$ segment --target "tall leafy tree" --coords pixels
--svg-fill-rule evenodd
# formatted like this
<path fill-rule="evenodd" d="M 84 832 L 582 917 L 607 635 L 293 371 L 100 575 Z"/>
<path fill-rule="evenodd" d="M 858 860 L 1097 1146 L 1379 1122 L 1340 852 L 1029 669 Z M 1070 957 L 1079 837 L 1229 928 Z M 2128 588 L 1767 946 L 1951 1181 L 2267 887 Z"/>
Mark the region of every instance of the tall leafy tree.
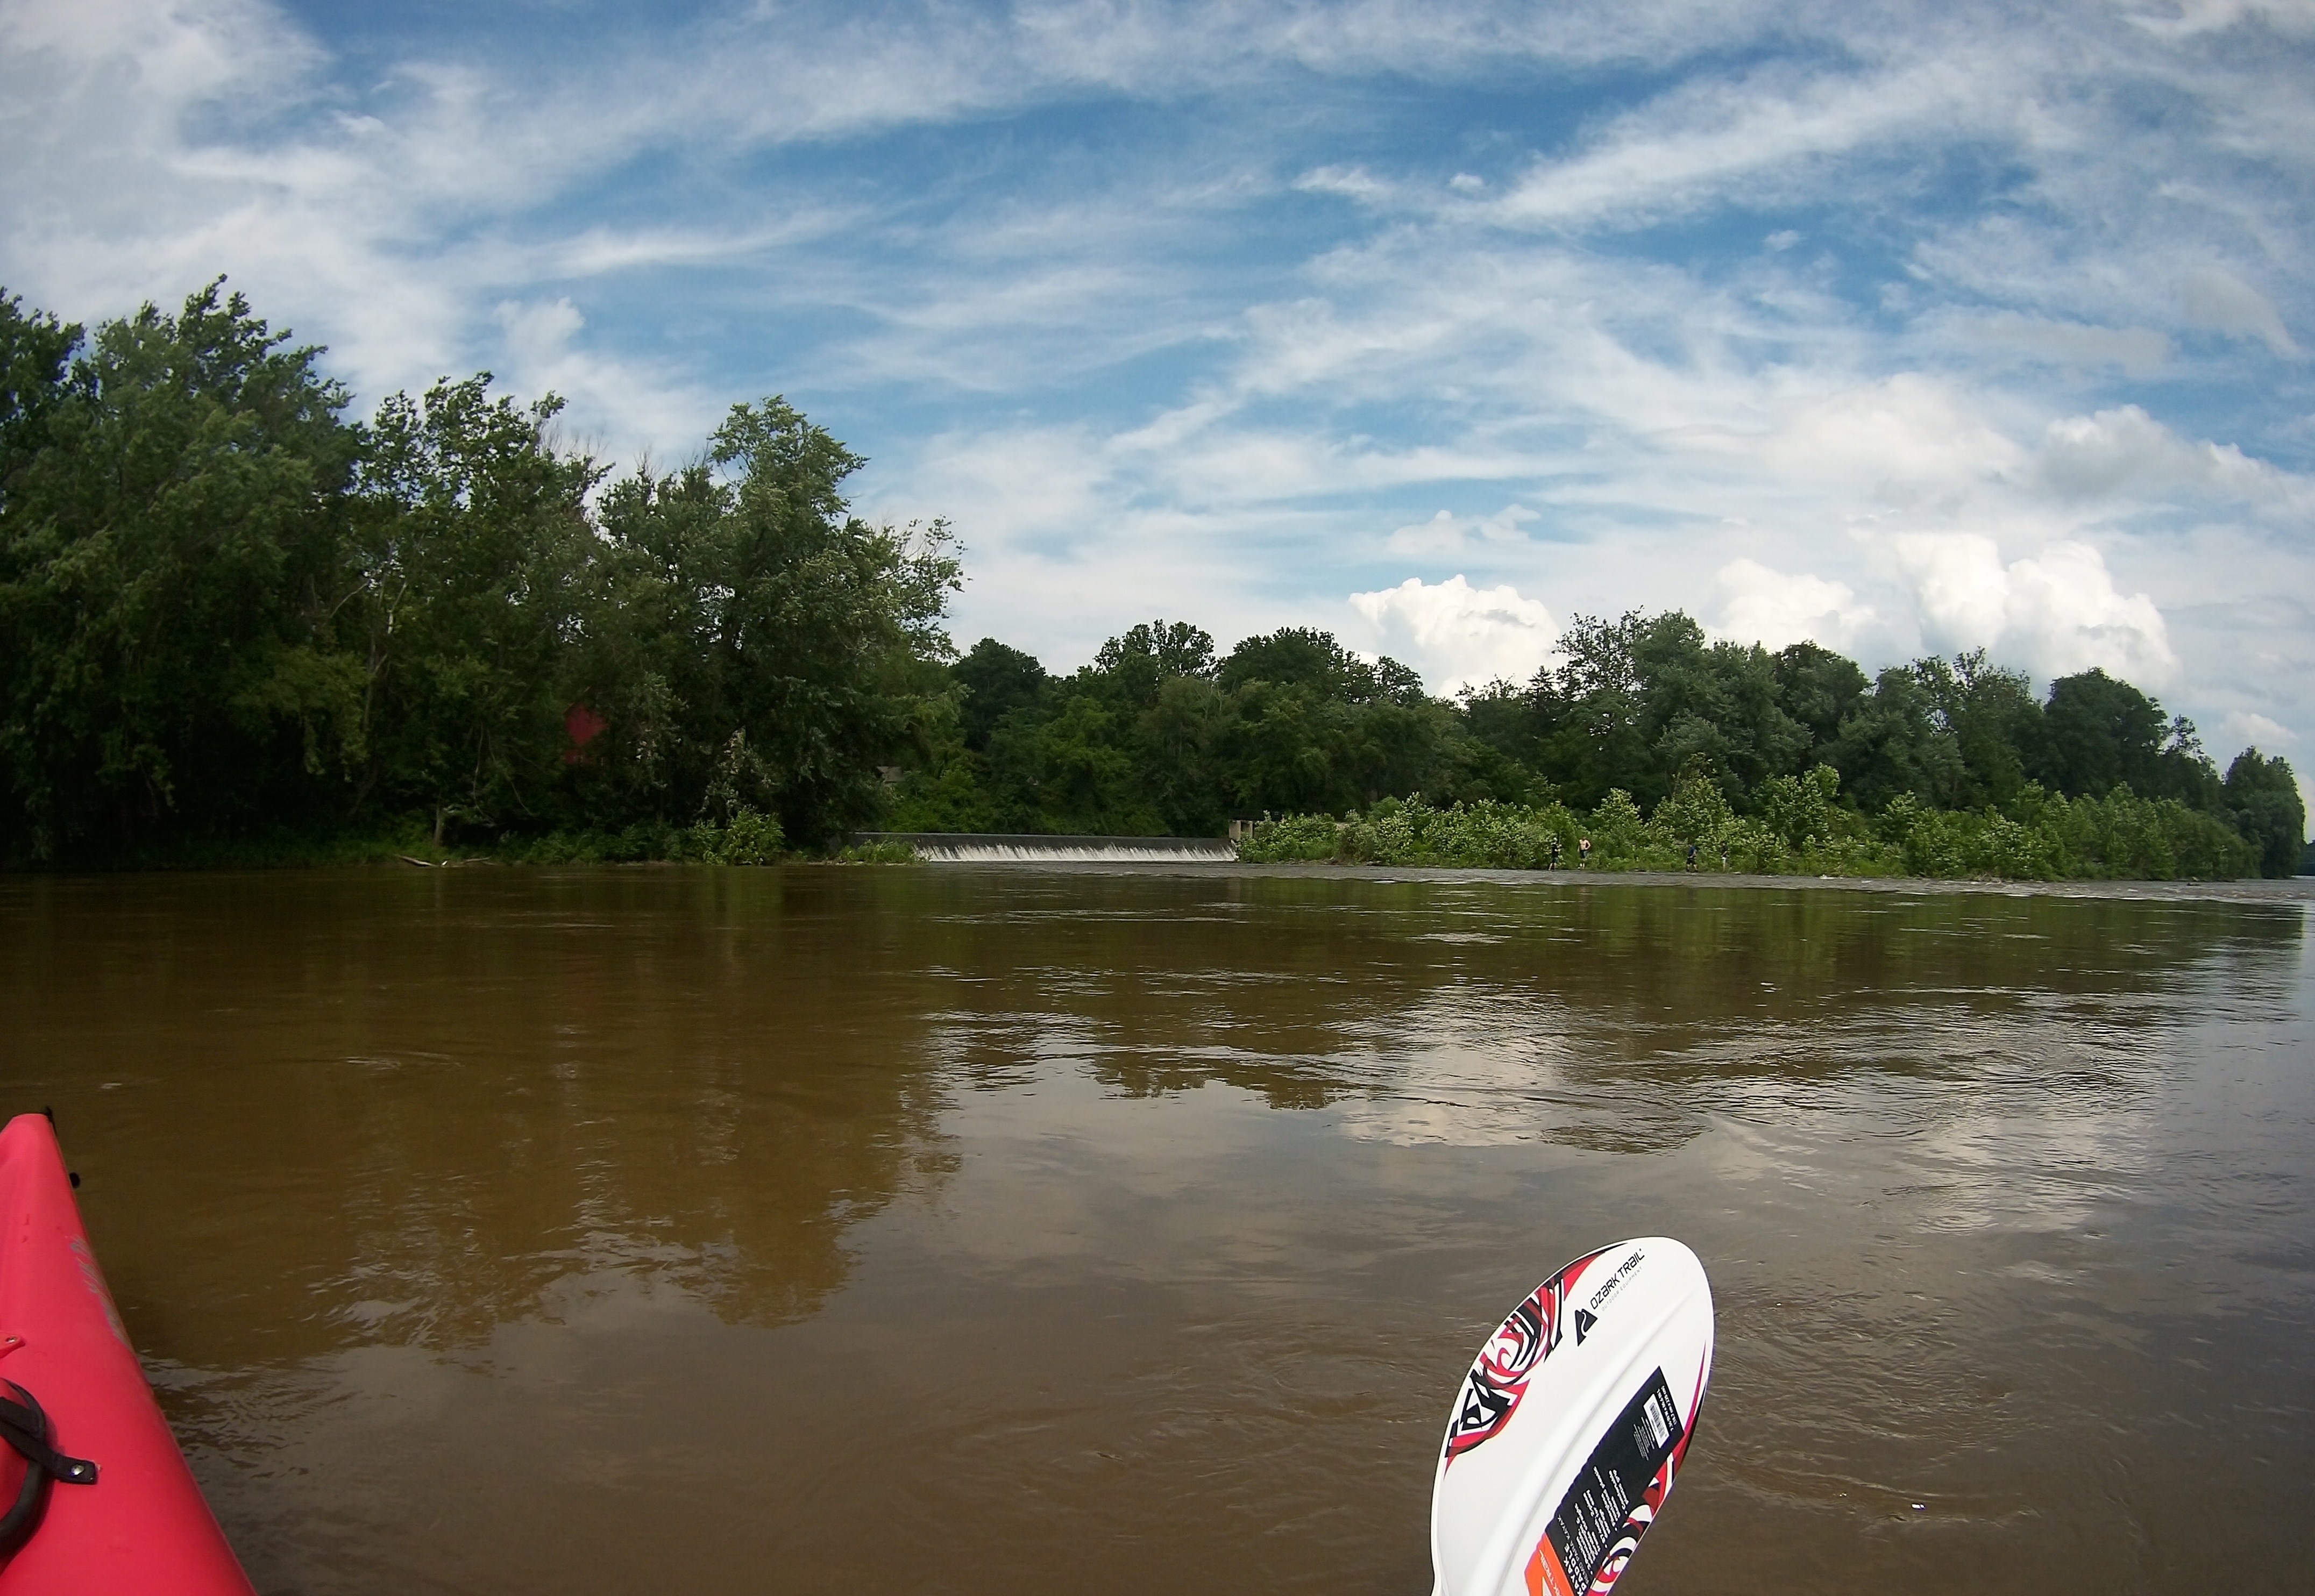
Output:
<path fill-rule="evenodd" d="M 1660 787 L 1654 771 L 1639 651 L 1660 621 L 1634 611 L 1612 622 L 1580 615 L 1574 617 L 1557 643 L 1561 664 L 1541 668 L 1529 685 L 1536 731 L 1542 747 L 1543 768 L 1568 801 L 1590 808 L 1610 791 L 1643 780 Z M 1667 645 L 1677 650 L 1682 634 L 1677 623 Z M 1693 622 L 1681 616 L 1678 621 L 1693 629 Z"/>
<path fill-rule="evenodd" d="M 1790 644 L 1776 655 L 1774 668 L 1779 708 L 1809 735 L 1804 759 L 1820 763 L 1828 757 L 1843 723 L 1870 690 L 1872 684 L 1856 662 L 1812 641 Z"/>
<path fill-rule="evenodd" d="M 1681 773 L 1709 777 L 1737 809 L 1751 809 L 1755 791 L 1770 777 L 1796 770 L 1812 745 L 1809 731 L 1783 710 L 1774 660 L 1761 647 L 1725 642 L 1701 647 L 1701 633 L 1664 631 L 1650 640 L 1662 653 L 1643 653 L 1647 723 L 1654 728 L 1655 773 L 1666 792 Z"/>
<path fill-rule="evenodd" d="M 1159 682 L 1176 678 L 1210 678 L 1216 674 L 1213 640 L 1209 634 L 1189 623 L 1159 621 L 1140 624 L 1106 641 L 1095 657 L 1093 670 L 1143 707 L 1155 701 Z"/>
<path fill-rule="evenodd" d="M 815 840 L 874 820 L 884 802 L 878 766 L 924 748 L 937 709 L 955 714 L 951 683 L 936 668 L 952 652 L 942 625 L 946 598 L 960 579 L 952 537 L 945 523 L 896 530 L 852 517 L 841 485 L 864 462 L 782 400 L 736 405 L 712 439 L 707 459 L 666 478 L 640 474 L 612 485 L 600 506 L 605 551 L 572 689 L 603 712 L 610 739 L 582 772 L 634 803 L 651 794 L 663 808 L 717 817 L 744 805 L 778 813 L 790 837 Z"/>
<path fill-rule="evenodd" d="M 21 298 L 0 288 L 0 511 L 4 511 L 17 474 L 36 458 L 46 440 L 47 423 L 74 388 L 68 379 L 74 353 L 82 346 L 83 328 L 62 322 L 52 314 L 25 310 Z"/>
<path fill-rule="evenodd" d="M 599 474 L 590 461 L 554 449 L 545 430 L 561 406 L 552 395 L 527 407 L 490 395 L 488 373 L 461 382 L 439 381 L 417 401 L 397 394 L 379 407 L 363 463 L 353 554 L 359 589 L 346 613 L 361 648 L 364 764 L 354 806 L 375 801 L 430 814 L 438 843 L 448 822 L 492 828 L 541 819 L 550 811 L 565 739 L 564 656 L 579 628 L 596 546 L 584 501 Z"/>
<path fill-rule="evenodd" d="M 2266 757 L 2255 747 L 2246 749 L 2233 760 L 2224 779 L 2224 800 L 2238 830 L 2258 852 L 2260 873 L 2273 878 L 2299 873 L 2308 850 L 2305 810 L 2293 768 L 2283 757 Z"/>
<path fill-rule="evenodd" d="M 2036 774 L 2051 788 L 2074 795 L 2101 796 L 2124 783 L 2144 794 L 2155 787 L 2167 723 L 2160 705 L 2129 683 L 2095 669 L 2053 681 L 2044 710 L 2045 740 Z"/>
<path fill-rule="evenodd" d="M 0 425 L 6 497 L 0 504 L 0 751 L 9 791 L 0 851 L 42 858 L 115 852 L 311 816 L 332 774 L 360 755 L 359 673 L 328 636 L 341 587 L 342 497 L 359 445 L 341 417 L 345 394 L 316 371 L 317 349 L 290 346 L 218 281 L 189 297 L 175 315 L 147 306 L 79 346 L 67 328 L 11 307 L 5 318 L 9 395 Z"/>
<path fill-rule="evenodd" d="M 1845 719 L 1828 761 L 1861 807 L 1878 811 L 1901 796 L 1911 796 L 1934 808 L 1947 803 L 1962 790 L 1965 766 L 1958 740 L 1945 721 L 1937 697 L 1914 667 L 1891 667 L 1876 678 L 1874 690 Z"/>
<path fill-rule="evenodd" d="M 2025 674 L 1993 666 L 1983 649 L 1963 653 L 1950 662 L 1935 657 L 1917 661 L 1912 669 L 1952 740 L 1959 761 L 1958 780 L 1945 800 L 1966 807 L 2009 803 L 2025 785 L 2029 768 L 2045 763 L 2044 715 Z"/>
<path fill-rule="evenodd" d="M 962 740 L 967 748 L 984 754 L 997 724 L 1013 710 L 1034 709 L 1046 693 L 1051 678 L 1036 657 L 986 636 L 953 665 L 952 674 L 964 691 L 961 710 Z"/>

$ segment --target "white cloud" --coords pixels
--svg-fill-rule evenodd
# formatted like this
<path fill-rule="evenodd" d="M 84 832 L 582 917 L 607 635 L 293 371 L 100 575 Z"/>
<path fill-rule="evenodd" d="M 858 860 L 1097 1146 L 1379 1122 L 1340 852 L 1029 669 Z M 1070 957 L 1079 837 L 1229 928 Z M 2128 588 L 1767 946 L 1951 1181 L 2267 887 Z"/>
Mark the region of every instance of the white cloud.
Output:
<path fill-rule="evenodd" d="M 2172 359 L 2172 341 L 2160 331 L 2141 327 L 2113 328 L 2011 313 L 1969 319 L 1958 329 L 1965 339 L 1997 350 L 2012 350 L 2038 360 L 2080 368 L 2117 368 L 2133 378 L 2158 374 Z"/>
<path fill-rule="evenodd" d="M 2266 296 L 2222 267 L 2206 264 L 2186 273 L 2179 284 L 2179 297 L 2188 319 L 2197 325 L 2234 335 L 2257 338 L 2277 355 L 2295 355 L 2300 352 L 2275 306 Z"/>
<path fill-rule="evenodd" d="M 1490 209 L 1494 219 L 1509 226 L 1643 219 L 1699 202 L 1723 202 L 1792 168 L 1890 140 L 1928 123 L 1982 122 L 1982 102 L 2007 93 L 2015 66 L 1991 54 L 1948 51 L 1887 71 L 1796 81 L 1772 71 L 1754 80 L 1707 80 L 1629 114 L 1592 147 L 1574 159 L 1540 164 Z"/>
<path fill-rule="evenodd" d="M 2216 746 L 2211 749 L 2213 757 L 2223 761 L 2234 751 L 2255 746 L 2266 750 L 2293 746 L 2298 740 L 2294 732 L 2265 714 L 2239 710 L 2227 714 L 2221 723 Z"/>
<path fill-rule="evenodd" d="M 2102 497 L 2130 489 L 2147 494 L 2186 488 L 2252 503 L 2288 505 L 2314 499 L 2304 482 L 2245 456 L 2238 446 L 2188 442 L 2136 404 L 2129 404 L 2084 416 L 2066 417 L 2049 422 L 2038 448 L 2036 464 L 2042 479 L 2060 495 L 2072 500 Z"/>
<path fill-rule="evenodd" d="M 1511 585 L 1476 590 L 1459 574 L 1434 586 L 1412 577 L 1393 588 L 1349 595 L 1348 603 L 1371 625 L 1383 651 L 1418 669 L 1433 692 L 1450 692 L 1464 685 L 1479 685 L 1498 677 L 1522 681 L 1539 667 L 1559 628 L 1544 604 L 1523 597 Z"/>
<path fill-rule="evenodd" d="M 1387 539 L 1387 546 L 1392 554 L 1408 555 L 1455 555 L 1462 553 L 1475 542 L 1482 545 L 1516 545 L 1527 542 L 1521 525 L 1538 519 L 1538 513 L 1514 502 L 1488 517 L 1459 518 L 1447 510 L 1440 510 L 1430 520 L 1397 528 Z"/>
<path fill-rule="evenodd" d="M 2004 565 L 1994 540 L 1977 533 L 1900 533 L 1889 540 L 1913 590 L 1927 640 L 1947 652 L 1984 647 L 2000 659 L 2051 678 L 2098 667 L 2153 689 L 2166 686 L 2178 669 L 2163 617 L 2149 595 L 2119 593 L 2098 550 L 2086 544 L 2063 540 Z"/>
<path fill-rule="evenodd" d="M 1876 383 L 1839 391 L 1797 408 L 1761 448 L 1768 462 L 1792 478 L 1834 482 L 1867 492 L 1877 501 L 1901 505 L 1950 502 L 1979 484 L 2019 472 L 2025 453 L 1986 418 L 1980 405 L 1949 382 L 1913 373 L 1902 373 Z"/>
<path fill-rule="evenodd" d="M 1393 192 L 1393 186 L 1378 180 L 1362 165 L 1323 167 L 1312 170 L 1296 181 L 1294 187 L 1304 192 L 1330 194 L 1363 202 L 1381 199 Z"/>
<path fill-rule="evenodd" d="M 517 359 L 528 365 L 545 364 L 564 357 L 571 340 L 584 324 L 584 316 L 566 296 L 550 303 L 526 305 L 506 300 L 498 306 L 494 315 L 505 332 L 507 345 Z"/>
<path fill-rule="evenodd" d="M 1861 602 L 1849 584 L 1806 573 L 1785 574 L 1745 557 L 1721 567 L 1716 580 L 1725 596 L 1716 633 L 1734 641 L 1760 643 L 1772 651 L 1804 640 L 1844 652 L 1853 648 L 1858 636 L 1877 619 L 1871 607 Z"/>
<path fill-rule="evenodd" d="M 2128 13 L 2133 22 L 2158 35 L 2178 38 L 2228 29 L 2252 19 L 2284 31 L 2302 33 L 2315 31 L 2315 0 L 2170 0 L 2169 4 L 2151 11 L 2134 11 Z"/>

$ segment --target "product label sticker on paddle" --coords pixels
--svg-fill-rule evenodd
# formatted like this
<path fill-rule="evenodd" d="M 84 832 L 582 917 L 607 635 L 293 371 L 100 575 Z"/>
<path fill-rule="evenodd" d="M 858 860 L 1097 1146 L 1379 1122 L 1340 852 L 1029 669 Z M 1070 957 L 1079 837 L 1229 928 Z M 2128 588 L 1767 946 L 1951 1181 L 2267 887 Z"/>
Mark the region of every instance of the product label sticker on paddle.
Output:
<path fill-rule="evenodd" d="M 1709 1373 L 1714 1322 L 1708 1282 L 1695 1255 L 1677 1241 L 1651 1237 L 1601 1248 L 1566 1265 L 1518 1305 L 1481 1350 L 1460 1386 L 1449 1419 L 1434 1485 L 1432 1543 L 1439 1596 L 1587 1596 L 1611 1591 L 1660 1509 L 1686 1453 Z"/>

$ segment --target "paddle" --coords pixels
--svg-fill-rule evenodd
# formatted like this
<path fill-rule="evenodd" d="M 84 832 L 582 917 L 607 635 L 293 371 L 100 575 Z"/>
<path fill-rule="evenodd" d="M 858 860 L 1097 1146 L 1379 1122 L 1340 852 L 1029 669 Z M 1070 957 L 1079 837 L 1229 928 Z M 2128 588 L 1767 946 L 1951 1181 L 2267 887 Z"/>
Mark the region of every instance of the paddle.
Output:
<path fill-rule="evenodd" d="M 1434 1596 L 1583 1596 L 1610 1591 L 1661 1508 L 1692 1436 L 1710 1368 L 1714 1323 L 1709 1284 L 1693 1252 L 1668 1237 L 1645 1237 L 1603 1247 L 1566 1264 L 1517 1306 L 1481 1351 L 1457 1393 L 1435 1476 L 1432 1526 Z"/>

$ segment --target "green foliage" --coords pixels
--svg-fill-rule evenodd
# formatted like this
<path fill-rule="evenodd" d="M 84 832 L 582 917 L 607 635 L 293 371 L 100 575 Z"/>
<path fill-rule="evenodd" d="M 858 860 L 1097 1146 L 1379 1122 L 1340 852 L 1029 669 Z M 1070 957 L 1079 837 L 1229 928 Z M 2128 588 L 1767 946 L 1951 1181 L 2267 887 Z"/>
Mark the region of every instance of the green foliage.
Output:
<path fill-rule="evenodd" d="M 99 329 L 94 340 L 8 304 L 0 324 L 9 389 L 0 427 L 5 476 L 0 518 L 0 855 L 41 858 L 139 851 L 169 836 L 211 837 L 314 814 L 363 754 L 359 663 L 334 647 L 330 625 L 344 584 L 345 492 L 359 437 L 338 419 L 345 395 L 313 370 L 317 350 L 288 348 L 243 301 L 210 284 L 171 316 L 151 307 Z"/>
<path fill-rule="evenodd" d="M 848 845 L 840 848 L 829 856 L 833 862 L 846 864 L 916 864 L 923 862 L 920 855 L 909 843 L 889 842 Z"/>
<path fill-rule="evenodd" d="M 1937 876 L 1995 876 L 2015 879 L 2213 879 L 2257 873 L 2257 856 L 2250 846 L 2225 823 L 2172 799 L 2144 799 L 2122 784 L 2102 797 L 2065 798 L 2029 783 L 2004 810 L 1938 811 L 1908 796 L 1892 804 L 1881 820 L 1884 834 L 1901 852 L 1909 873 Z"/>
<path fill-rule="evenodd" d="M 784 848 L 785 838 L 778 819 L 745 807 L 735 810 L 720 829 L 705 820 L 692 828 L 698 856 L 705 862 L 729 865 L 758 865 L 776 863 Z"/>
<path fill-rule="evenodd" d="M 199 855 L 219 841 L 283 831 L 373 837 L 414 821 L 426 846 L 607 857 L 702 856 L 689 829 L 708 825 L 717 856 L 771 856 L 785 837 L 826 838 L 876 817 L 888 801 L 880 769 L 920 755 L 953 729 L 962 689 L 949 678 L 943 617 L 960 571 L 946 525 L 878 528 L 848 515 L 840 486 L 860 461 L 779 399 L 735 406 L 698 464 L 665 478 L 638 473 L 590 501 L 600 469 L 553 442 L 554 397 L 524 406 L 491 394 L 488 374 L 387 399 L 367 428 L 343 422 L 344 394 L 235 297 L 212 283 L 171 316 L 148 306 L 88 338 L 0 293 L 0 861 L 121 861 Z"/>
<path fill-rule="evenodd" d="M 1567 852 L 1575 819 L 1556 804 L 1539 811 L 1486 800 L 1437 809 L 1418 797 L 1403 802 L 1385 801 L 1362 819 L 1354 815 L 1343 834 L 1337 855 L 1346 862 L 1395 864 L 1438 864 L 1518 869 L 1539 868 L 1549 863 L 1555 840 Z"/>
<path fill-rule="evenodd" d="M 1414 672 L 1392 661 L 1363 661 L 1324 632 L 1292 628 L 1246 641 L 1218 662 L 1211 636 L 1200 628 L 1163 619 L 1137 625 L 1105 643 L 1093 663 L 1068 678 L 1052 677 L 1030 655 L 984 638 L 949 671 L 962 702 L 954 724 L 936 729 L 900 784 L 889 823 L 908 829 L 1214 835 L 1234 816 L 1270 810 L 1341 811 L 1415 790 L 1479 797 L 1529 791 L 1531 776 L 1469 741 L 1454 706 L 1425 696 Z"/>
<path fill-rule="evenodd" d="M 2248 874 L 2256 865 L 2250 845 L 2226 825 L 2173 799 L 2142 799 L 2123 785 L 2102 798 L 2068 800 L 2029 783 L 2018 791 L 2009 810 L 1943 811 L 1901 793 L 1876 823 L 1836 805 L 1838 773 L 1821 765 L 1805 777 L 1771 777 L 1760 816 L 1738 815 L 1714 783 L 1699 773 L 1683 776 L 1650 813 L 1621 789 L 1611 790 L 1587 816 L 1554 803 L 1537 808 L 1488 802 L 1433 807 L 1422 800 L 1388 801 L 1343 823 L 1311 815 L 1264 820 L 1238 851 L 1248 861 L 1323 860 L 1353 864 L 1550 867 L 1557 838 L 1561 865 L 1575 864 L 1579 838 L 1592 840 L 1590 869 L 1682 870 L 1693 845 L 1699 870 L 1821 874 L 1910 874 L 1933 877 L 2204 879 Z"/>
<path fill-rule="evenodd" d="M 1761 789 L 1760 819 L 1766 831 L 1787 847 L 1805 852 L 1821 839 L 1829 840 L 1845 834 L 1849 829 L 1836 806 L 1840 787 L 1840 773 L 1829 765 L 1819 764 L 1803 776 L 1780 776 L 1770 778 Z"/>
<path fill-rule="evenodd" d="M 1275 820 L 1266 816 L 1251 835 L 1238 845 L 1237 857 L 1247 862 L 1326 862 L 1338 859 L 1344 825 L 1329 815 L 1295 815 Z"/>
<path fill-rule="evenodd" d="M 2237 757 L 2229 768 L 2222 788 L 2225 805 L 2243 839 L 2257 853 L 2259 873 L 2269 877 L 2288 876 L 2302 872 L 2307 817 L 2293 769 L 2283 757 L 2264 758 L 2254 746 Z"/>
<path fill-rule="evenodd" d="M 945 522 L 899 529 L 874 527 L 846 514 L 839 486 L 861 461 L 777 399 L 735 408 L 713 439 L 709 459 L 664 478 L 640 473 L 615 483 L 603 493 L 589 624 L 572 647 L 564 692 L 600 713 L 609 728 L 578 767 L 575 787 L 594 802 L 675 813 L 751 806 L 779 816 L 790 837 L 823 838 L 877 818 L 885 801 L 877 767 L 916 751 L 953 718 L 954 689 L 939 662 L 949 651 L 940 623 L 947 594 L 959 581 L 952 536 Z"/>
<path fill-rule="evenodd" d="M 438 844 L 448 824 L 485 834 L 545 815 L 564 767 L 564 671 L 570 643 L 587 621 L 590 562 L 599 551 L 584 503 L 599 475 L 588 461 L 557 456 L 543 432 L 560 405 L 552 398 L 526 408 L 490 397 L 487 376 L 436 384 L 417 402 L 397 394 L 379 406 L 361 463 L 348 553 L 355 586 L 340 616 L 362 671 L 359 730 L 365 758 L 350 807 L 430 812 Z"/>

